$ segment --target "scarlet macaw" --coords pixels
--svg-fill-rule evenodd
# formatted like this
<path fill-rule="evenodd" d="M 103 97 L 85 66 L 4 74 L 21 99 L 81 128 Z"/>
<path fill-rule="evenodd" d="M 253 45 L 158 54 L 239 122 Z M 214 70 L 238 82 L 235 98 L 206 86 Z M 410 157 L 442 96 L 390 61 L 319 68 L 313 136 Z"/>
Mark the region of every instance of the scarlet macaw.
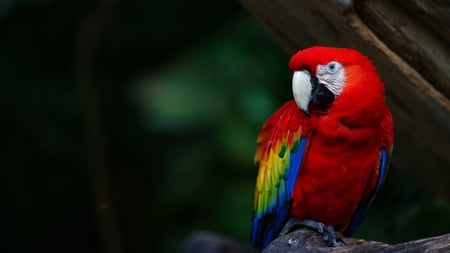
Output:
<path fill-rule="evenodd" d="M 361 222 L 385 178 L 393 146 L 393 122 L 391 114 L 385 102 L 385 88 L 370 60 L 359 52 L 352 49 L 314 46 L 300 51 L 293 55 L 288 65 L 293 72 L 292 86 L 294 99 L 287 102 L 266 121 L 258 137 L 255 161 L 259 166 L 255 192 L 251 239 L 253 247 L 264 248 L 283 230 L 282 234 L 286 233 L 297 224 L 315 228 L 322 233 L 331 246 L 338 245 L 333 229 L 341 232 L 346 236 L 350 236 Z"/>

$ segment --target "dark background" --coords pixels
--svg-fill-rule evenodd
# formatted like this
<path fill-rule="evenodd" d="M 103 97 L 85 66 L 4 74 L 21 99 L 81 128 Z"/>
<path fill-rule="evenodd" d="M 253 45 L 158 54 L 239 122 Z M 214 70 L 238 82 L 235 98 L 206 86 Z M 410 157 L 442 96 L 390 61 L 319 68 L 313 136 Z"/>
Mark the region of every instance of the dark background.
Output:
<path fill-rule="evenodd" d="M 1 252 L 29 252 L 37 249 L 52 252 L 102 252 L 104 231 L 99 228 L 98 216 L 94 215 L 99 189 L 105 189 L 109 207 L 117 215 L 112 218 L 125 252 L 177 252 L 186 236 L 193 230 L 205 229 L 223 233 L 246 243 L 249 237 L 254 185 L 256 169 L 253 163 L 256 136 L 265 119 L 284 101 L 291 99 L 290 74 L 287 65 L 289 58 L 273 40 L 256 19 L 235 1 L 165 1 L 153 2 L 140 0 L 114 1 L 0 0 L 0 90 L 1 134 L 0 180 Z M 450 204 L 442 198 L 434 195 L 419 182 L 407 175 L 407 168 L 392 167 L 381 192 L 355 236 L 393 243 L 449 232 Z"/>

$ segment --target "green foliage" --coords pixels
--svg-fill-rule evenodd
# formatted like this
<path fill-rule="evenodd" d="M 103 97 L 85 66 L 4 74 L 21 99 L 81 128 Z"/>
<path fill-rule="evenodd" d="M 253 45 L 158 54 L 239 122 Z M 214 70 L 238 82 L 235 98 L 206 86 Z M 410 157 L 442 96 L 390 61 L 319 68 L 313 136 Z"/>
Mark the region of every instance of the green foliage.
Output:
<path fill-rule="evenodd" d="M 283 82 L 289 91 L 287 59 L 253 19 L 239 16 L 222 31 L 218 31 L 212 38 L 181 55 L 177 59 L 141 78 L 134 92 L 143 123 L 149 131 L 159 134 L 181 136 L 196 136 L 187 142 L 174 143 L 161 163 L 169 166 L 162 174 L 161 195 L 158 213 L 175 212 L 164 221 L 170 224 L 171 230 L 210 229 L 220 231 L 246 241 L 249 233 L 253 197 L 253 183 L 256 171 L 252 161 L 257 133 L 264 119 L 281 104 L 271 93 L 270 89 L 278 89 L 273 84 Z M 190 217 L 184 217 L 177 223 L 172 219 L 179 213 L 190 213 Z M 182 232 L 177 240 L 181 241 L 187 234 Z M 174 154 L 177 158 L 174 162 Z"/>

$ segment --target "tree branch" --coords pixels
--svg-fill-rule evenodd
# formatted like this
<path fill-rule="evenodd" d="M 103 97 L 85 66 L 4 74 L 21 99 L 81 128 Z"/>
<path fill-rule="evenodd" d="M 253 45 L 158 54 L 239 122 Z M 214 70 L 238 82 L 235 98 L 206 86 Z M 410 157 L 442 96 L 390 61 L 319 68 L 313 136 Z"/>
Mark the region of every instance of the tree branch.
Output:
<path fill-rule="evenodd" d="M 330 247 L 323 240 L 321 235 L 316 232 L 305 228 L 303 228 L 290 233 L 276 239 L 266 248 L 261 253 L 359 253 L 421 253 L 425 252 L 430 253 L 445 253 L 450 252 L 450 234 L 433 237 L 391 245 L 380 242 L 362 240 L 364 239 L 346 238 L 340 236 L 345 241 L 345 245 L 334 247 Z M 250 247 L 239 243 L 229 238 L 215 233 L 204 231 L 198 231 L 192 233 L 187 239 L 181 252 L 184 253 L 211 253 L 215 252 L 232 253 L 256 253 L 256 251 L 252 251 Z"/>
<path fill-rule="evenodd" d="M 105 253 L 119 253 L 123 252 L 123 242 L 119 224 L 118 214 L 116 212 L 112 195 L 112 176 L 109 168 L 109 164 L 106 132 L 100 116 L 93 79 L 93 69 L 96 53 L 109 26 L 114 6 L 116 1 L 110 0 L 103 0 L 82 18 L 79 25 L 77 40 L 75 46 L 73 58 L 73 71 L 79 85 L 83 101 L 85 130 L 88 162 L 88 173 L 90 184 L 97 228 L 100 240 Z"/>

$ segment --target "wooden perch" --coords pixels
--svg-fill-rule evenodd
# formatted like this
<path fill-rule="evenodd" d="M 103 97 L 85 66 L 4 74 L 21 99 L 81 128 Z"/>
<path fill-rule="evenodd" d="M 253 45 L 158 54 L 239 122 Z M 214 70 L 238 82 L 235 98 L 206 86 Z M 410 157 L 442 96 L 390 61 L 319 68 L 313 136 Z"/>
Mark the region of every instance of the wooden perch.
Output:
<path fill-rule="evenodd" d="M 343 238 L 345 245 L 332 248 L 327 245 L 322 239 L 321 235 L 305 228 L 293 232 L 277 239 L 272 242 L 262 253 L 309 253 L 313 252 L 318 253 L 326 253 L 330 252 L 337 253 L 373 253 L 421 253 L 426 252 L 431 253 L 446 252 L 450 252 L 450 234 L 407 242 L 395 245 L 391 245 L 380 242 L 372 241 L 367 241 L 362 239 L 348 238 Z"/>
<path fill-rule="evenodd" d="M 324 45 L 356 48 L 371 58 L 378 69 L 388 89 L 387 101 L 394 115 L 396 136 L 392 163 L 397 167 L 403 169 L 426 184 L 430 189 L 450 200 L 450 114 L 450 23 L 448 17 L 450 10 L 450 1 L 395 0 L 363 0 L 359 1 L 343 0 L 307 0 L 303 1 L 289 0 L 280 1 L 264 0 L 240 0 L 267 28 L 288 53 L 292 54 L 300 49 L 314 45 Z"/>
<path fill-rule="evenodd" d="M 433 237 L 392 245 L 374 241 L 368 241 L 361 239 L 347 238 L 343 238 L 345 245 L 336 247 L 329 247 L 322 239 L 321 235 L 314 231 L 303 228 L 276 239 L 266 248 L 261 253 L 350 253 L 421 253 L 425 252 L 430 253 L 445 253 L 450 252 L 450 234 Z M 212 232 L 204 231 L 195 231 L 187 239 L 181 252 L 184 253 L 210 253 L 214 252 L 231 253 L 256 253 L 256 251 L 252 251 L 250 247 L 239 243 L 227 237 Z"/>

